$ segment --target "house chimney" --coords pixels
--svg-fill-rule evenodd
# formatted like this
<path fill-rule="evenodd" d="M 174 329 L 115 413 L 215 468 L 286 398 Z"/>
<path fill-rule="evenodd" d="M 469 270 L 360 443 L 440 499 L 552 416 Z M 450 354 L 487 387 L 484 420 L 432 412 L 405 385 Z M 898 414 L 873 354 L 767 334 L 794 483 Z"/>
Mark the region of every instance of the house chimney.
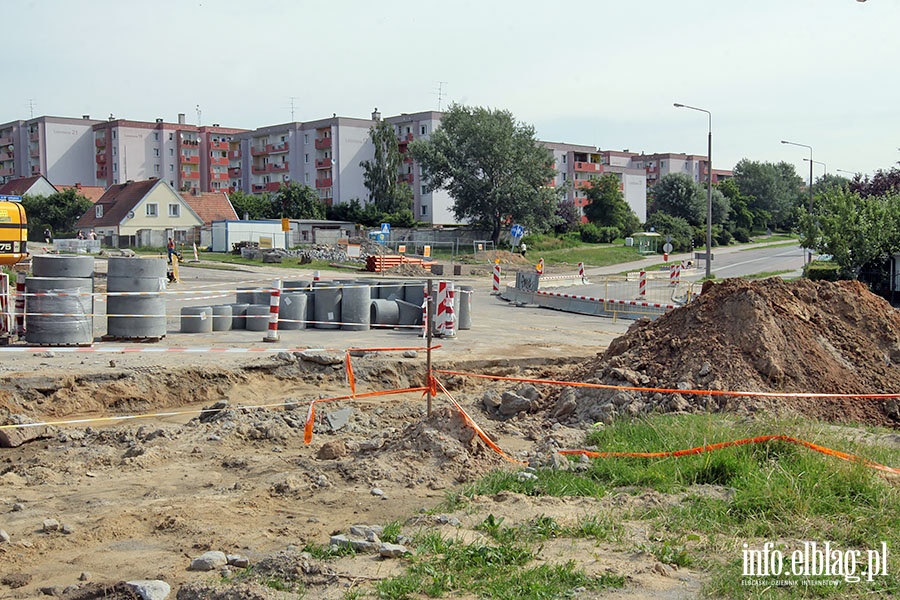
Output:
<path fill-rule="evenodd" d="M 161 118 L 156 118 L 155 121 L 158 125 L 159 124 L 163 123 L 163 119 Z"/>
<path fill-rule="evenodd" d="M 212 127 L 220 127 L 220 124 L 218 123 L 213 123 Z"/>
<path fill-rule="evenodd" d="M 372 120 L 376 121 L 380 121 L 381 119 L 381 114 L 376 107 L 372 113 L 371 116 Z"/>
<path fill-rule="evenodd" d="M 82 117 L 84 120 L 88 120 L 90 119 L 90 115 L 82 115 Z"/>
<path fill-rule="evenodd" d="M 185 113 L 178 113 L 178 124 L 185 124 Z"/>

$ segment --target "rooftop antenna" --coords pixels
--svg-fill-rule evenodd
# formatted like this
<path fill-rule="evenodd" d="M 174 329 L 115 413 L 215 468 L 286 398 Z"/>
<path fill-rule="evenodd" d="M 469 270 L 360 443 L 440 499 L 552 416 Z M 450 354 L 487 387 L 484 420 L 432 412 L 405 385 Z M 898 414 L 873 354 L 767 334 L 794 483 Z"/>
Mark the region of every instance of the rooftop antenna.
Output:
<path fill-rule="evenodd" d="M 30 118 L 33 119 L 34 117 L 34 109 L 35 101 L 34 99 L 30 99 L 28 100 L 29 104 L 30 114 Z"/>
<path fill-rule="evenodd" d="M 201 116 L 202 116 L 202 112 L 198 103 L 196 106 L 197 119 L 197 123 L 198 127 L 202 125 Z"/>
<path fill-rule="evenodd" d="M 291 118 L 291 122 L 295 122 L 295 100 L 298 98 L 293 96 L 289 98 L 290 100 Z"/>
<path fill-rule="evenodd" d="M 441 111 L 443 96 L 444 96 L 443 87 L 449 82 L 442 81 L 438 81 L 438 87 L 437 91 L 438 99 L 438 111 Z"/>

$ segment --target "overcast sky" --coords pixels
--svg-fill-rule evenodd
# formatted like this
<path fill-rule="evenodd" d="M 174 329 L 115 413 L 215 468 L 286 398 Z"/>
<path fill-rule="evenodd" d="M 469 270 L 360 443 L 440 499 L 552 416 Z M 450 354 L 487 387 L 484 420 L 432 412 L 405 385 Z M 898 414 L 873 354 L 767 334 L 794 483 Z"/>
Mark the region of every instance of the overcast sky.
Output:
<path fill-rule="evenodd" d="M 6 59 L 0 73 L 0 123 L 42 115 L 105 118 L 176 121 L 179 112 L 191 123 L 205 124 L 253 128 L 292 121 L 309 121 L 337 115 L 367 118 L 376 106 L 385 116 L 447 107 L 452 102 L 510 110 L 517 120 L 534 126 L 538 139 L 629 151 L 706 153 L 708 120 L 704 113 L 672 107 L 675 101 L 711 111 L 714 168 L 732 168 L 739 159 L 792 163 L 805 178 L 808 174 L 808 149 L 779 143 L 783 139 L 813 146 L 813 160 L 823 162 L 832 174 L 838 169 L 870 173 L 900 161 L 900 3 L 896 0 L 671 0 L 554 2 L 526 0 L 367 1 L 345 0 L 2 0 Z M 824 166 L 814 164 L 816 178 Z"/>

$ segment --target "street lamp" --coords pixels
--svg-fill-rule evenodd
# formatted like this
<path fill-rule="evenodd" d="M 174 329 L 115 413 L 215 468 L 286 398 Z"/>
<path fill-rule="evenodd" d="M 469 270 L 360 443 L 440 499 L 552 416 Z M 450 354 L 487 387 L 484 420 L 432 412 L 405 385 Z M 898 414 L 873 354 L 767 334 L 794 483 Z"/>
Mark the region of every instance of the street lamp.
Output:
<path fill-rule="evenodd" d="M 812 214 L 813 210 L 813 191 L 812 187 L 813 181 L 813 160 L 812 158 L 813 148 L 809 145 L 783 140 L 780 143 L 785 144 L 808 148 L 809 152 L 809 186 L 808 184 L 809 192 L 809 213 Z M 808 255 L 808 262 L 812 262 L 812 252 L 810 248 Z"/>
<path fill-rule="evenodd" d="M 684 108 L 701 112 L 706 113 L 708 117 L 708 156 L 707 179 L 707 219 L 706 254 L 706 278 L 711 278 L 711 265 L 712 255 L 711 251 L 712 241 L 712 142 L 711 119 L 711 112 L 704 109 L 678 103 L 674 103 L 675 108 Z"/>
<path fill-rule="evenodd" d="M 858 175 L 858 172 L 852 172 L 847 170 L 837 169 L 836 168 L 836 172 L 843 173 L 844 173 L 855 176 Z"/>

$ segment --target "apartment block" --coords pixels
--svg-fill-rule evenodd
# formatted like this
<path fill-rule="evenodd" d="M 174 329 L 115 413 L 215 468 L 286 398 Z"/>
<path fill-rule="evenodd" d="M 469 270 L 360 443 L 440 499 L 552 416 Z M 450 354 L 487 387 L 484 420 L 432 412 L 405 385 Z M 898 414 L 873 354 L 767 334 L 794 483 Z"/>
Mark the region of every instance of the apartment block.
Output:
<path fill-rule="evenodd" d="M 81 118 L 43 116 L 32 119 L 15 121 L 0 125 L 0 183 L 15 178 L 42 175 L 55 184 L 70 185 L 81 183 L 88 185 L 94 182 L 91 146 L 91 127 L 100 122 L 85 115 Z"/>
<path fill-rule="evenodd" d="M 673 173 L 681 173 L 689 175 L 695 183 L 703 183 L 707 181 L 709 166 L 709 158 L 705 156 L 674 153 L 659 153 L 634 155 L 632 162 L 635 167 L 645 169 L 647 176 L 647 185 L 651 187 L 657 184 L 663 176 Z M 733 171 L 713 168 L 712 173 L 712 180 L 713 184 L 733 176 Z"/>
<path fill-rule="evenodd" d="M 586 191 L 592 186 L 591 179 L 609 173 L 615 175 L 619 181 L 619 189 L 623 194 L 624 200 L 642 222 L 646 220 L 647 179 L 643 170 L 631 165 L 628 153 L 604 152 L 592 146 L 547 142 L 541 142 L 544 146 L 552 151 L 557 173 L 551 185 L 567 187 L 566 196 L 583 214 L 584 208 L 589 202 Z"/>
<path fill-rule="evenodd" d="M 232 137 L 247 130 L 223 127 L 217 124 L 202 127 L 185 123 L 184 114 L 178 114 L 178 123 L 168 123 L 159 117 L 154 123 L 111 118 L 107 121 L 98 123 L 92 127 L 96 184 L 105 187 L 133 180 L 137 181 L 158 178 L 166 181 L 176 190 L 190 192 L 225 190 L 229 188 L 229 155 Z"/>

